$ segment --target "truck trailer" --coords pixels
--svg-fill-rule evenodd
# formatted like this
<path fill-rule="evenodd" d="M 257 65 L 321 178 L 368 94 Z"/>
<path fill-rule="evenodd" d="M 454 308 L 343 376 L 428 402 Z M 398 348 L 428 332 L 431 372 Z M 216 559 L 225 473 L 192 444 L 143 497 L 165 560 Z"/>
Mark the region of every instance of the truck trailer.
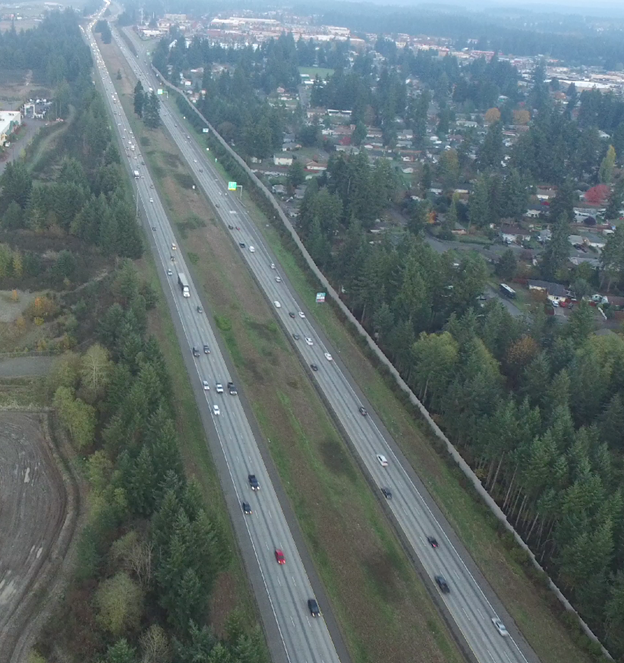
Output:
<path fill-rule="evenodd" d="M 186 277 L 183 273 L 178 273 L 178 282 L 180 286 L 182 293 L 184 297 L 190 297 L 190 289 L 189 284 Z"/>

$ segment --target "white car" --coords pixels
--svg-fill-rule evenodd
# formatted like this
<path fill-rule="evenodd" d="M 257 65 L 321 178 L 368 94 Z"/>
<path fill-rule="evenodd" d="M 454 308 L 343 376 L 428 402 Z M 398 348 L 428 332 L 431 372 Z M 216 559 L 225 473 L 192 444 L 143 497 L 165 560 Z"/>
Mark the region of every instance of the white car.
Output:
<path fill-rule="evenodd" d="M 278 275 L 275 279 L 277 283 L 281 283 L 282 281 L 281 277 L 279 276 Z"/>
<path fill-rule="evenodd" d="M 202 379 L 202 383 L 204 391 L 208 391 L 210 389 L 208 381 L 204 379 L 203 381 Z"/>
<path fill-rule="evenodd" d="M 153 201 L 154 203 L 153 198 L 151 198 L 149 199 L 150 203 L 153 203 Z"/>
<path fill-rule="evenodd" d="M 275 269 L 275 264 L 273 263 L 271 263 L 270 267 L 272 268 L 270 269 Z"/>
<path fill-rule="evenodd" d="M 173 274 L 173 272 L 171 268 L 167 269 L 167 274 L 168 276 L 172 276 Z"/>
<path fill-rule="evenodd" d="M 502 621 L 497 617 L 492 617 L 491 620 L 497 630 L 501 636 L 505 637 L 509 635 L 509 633 Z"/>
<path fill-rule="evenodd" d="M 306 317 L 304 312 L 303 311 L 299 311 L 298 314 L 300 318 L 304 319 Z"/>
<path fill-rule="evenodd" d="M 277 308 L 281 308 L 281 305 L 279 301 L 274 301 L 274 306 Z"/>
<path fill-rule="evenodd" d="M 174 243 L 173 242 L 171 246 L 172 250 L 176 250 L 177 248 L 176 244 Z"/>
<path fill-rule="evenodd" d="M 250 245 L 249 250 L 251 253 L 255 253 L 255 247 Z"/>
<path fill-rule="evenodd" d="M 311 338 L 307 337 L 305 337 L 305 341 L 308 346 L 312 346 L 313 344 L 313 340 Z"/>
<path fill-rule="evenodd" d="M 332 361 L 333 359 L 331 354 L 327 352 L 324 353 L 325 358 L 329 361 Z"/>
<path fill-rule="evenodd" d="M 194 163 L 197 163 L 197 159 L 194 159 Z"/>
<path fill-rule="evenodd" d="M 216 383 L 216 384 L 215 388 L 217 393 L 222 394 L 224 393 L 224 389 L 223 388 L 222 383 Z"/>
<path fill-rule="evenodd" d="M 385 456 L 381 455 L 382 454 L 377 454 L 376 457 L 378 461 L 382 467 L 386 467 L 388 466 L 388 462 Z"/>
<path fill-rule="evenodd" d="M 220 415 L 220 409 L 218 405 L 216 404 L 214 404 L 213 407 L 213 414 L 216 415 Z"/>

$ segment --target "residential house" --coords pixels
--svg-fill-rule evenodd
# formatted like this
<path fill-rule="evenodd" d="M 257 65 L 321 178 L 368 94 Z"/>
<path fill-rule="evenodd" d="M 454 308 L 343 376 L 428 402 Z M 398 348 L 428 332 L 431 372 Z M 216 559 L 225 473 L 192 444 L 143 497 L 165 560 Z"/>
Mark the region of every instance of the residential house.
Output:
<path fill-rule="evenodd" d="M 21 113 L 18 111 L 0 111 L 0 146 L 3 146 L 7 141 L 10 136 L 15 130 L 15 129 L 21 125 L 22 119 Z"/>
<path fill-rule="evenodd" d="M 559 303 L 566 300 L 569 297 L 569 293 L 563 285 L 539 280 L 528 280 L 528 286 L 530 291 L 546 292 L 546 296 L 549 301 Z"/>
<path fill-rule="evenodd" d="M 293 155 L 286 153 L 279 153 L 274 155 L 273 159 L 274 165 L 281 166 L 291 166 L 293 162 Z"/>
<path fill-rule="evenodd" d="M 503 242 L 507 244 L 516 243 L 521 243 L 524 241 L 529 241 L 531 238 L 531 233 L 518 225 L 502 224 L 500 231 L 500 235 Z"/>

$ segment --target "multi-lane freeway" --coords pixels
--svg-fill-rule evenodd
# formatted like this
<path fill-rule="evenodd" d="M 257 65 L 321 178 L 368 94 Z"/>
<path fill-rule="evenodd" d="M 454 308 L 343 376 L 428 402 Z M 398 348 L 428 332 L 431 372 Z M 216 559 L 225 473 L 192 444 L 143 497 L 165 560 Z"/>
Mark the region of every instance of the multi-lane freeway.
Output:
<path fill-rule="evenodd" d="M 161 108 L 161 118 L 186 160 L 196 180 L 212 203 L 218 216 L 226 225 L 249 267 L 271 303 L 281 324 L 293 340 L 293 344 L 334 412 L 375 486 L 385 498 L 400 531 L 435 589 L 473 656 L 481 663 L 522 663 L 539 660 L 526 643 L 482 576 L 477 571 L 467 552 L 443 518 L 378 418 L 361 396 L 357 386 L 299 300 L 238 195 L 227 191 L 208 153 L 199 146 L 164 102 Z M 135 41 L 139 57 L 133 56 L 115 31 L 113 36 L 145 89 L 159 85 L 146 60 L 144 45 Z M 427 537 L 435 537 L 438 545 L 433 547 Z M 502 620 L 508 629 L 498 626 L 493 620 Z M 445 582 L 435 583 L 436 578 L 443 577 Z M 441 591 L 446 584 L 449 592 Z"/>
<path fill-rule="evenodd" d="M 139 171 L 135 179 L 138 197 L 144 207 L 153 241 L 152 245 L 158 267 L 165 276 L 186 341 L 183 351 L 193 357 L 194 377 L 204 398 L 200 405 L 210 413 L 241 511 L 255 561 L 258 566 L 278 635 L 279 646 L 271 647 L 274 660 L 301 663 L 339 663 L 339 658 L 323 616 L 313 616 L 307 601 L 315 598 L 309 579 L 269 476 L 239 397 L 230 394 L 226 384 L 231 380 L 228 369 L 200 300 L 181 251 L 177 249 L 176 240 L 165 212 L 118 98 L 91 31 L 92 23 L 87 38 L 95 57 L 104 90 L 132 171 Z M 190 287 L 190 297 L 184 297 L 178 282 L 178 273 L 186 274 Z M 250 473 L 257 478 L 259 489 L 253 491 L 249 479 Z M 270 620 L 271 616 L 263 615 L 263 620 Z M 224 386 L 217 392 L 217 383 Z M 282 559 L 275 551 L 282 551 Z"/>

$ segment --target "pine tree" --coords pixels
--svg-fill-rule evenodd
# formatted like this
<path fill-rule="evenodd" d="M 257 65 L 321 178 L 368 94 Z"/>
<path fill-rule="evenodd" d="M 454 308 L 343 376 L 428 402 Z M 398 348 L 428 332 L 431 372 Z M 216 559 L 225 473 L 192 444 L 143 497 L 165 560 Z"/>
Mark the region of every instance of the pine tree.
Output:
<path fill-rule="evenodd" d="M 136 85 L 134 89 L 134 108 L 135 114 L 141 117 L 143 116 L 144 108 L 145 107 L 146 97 L 141 81 L 139 80 Z"/>

